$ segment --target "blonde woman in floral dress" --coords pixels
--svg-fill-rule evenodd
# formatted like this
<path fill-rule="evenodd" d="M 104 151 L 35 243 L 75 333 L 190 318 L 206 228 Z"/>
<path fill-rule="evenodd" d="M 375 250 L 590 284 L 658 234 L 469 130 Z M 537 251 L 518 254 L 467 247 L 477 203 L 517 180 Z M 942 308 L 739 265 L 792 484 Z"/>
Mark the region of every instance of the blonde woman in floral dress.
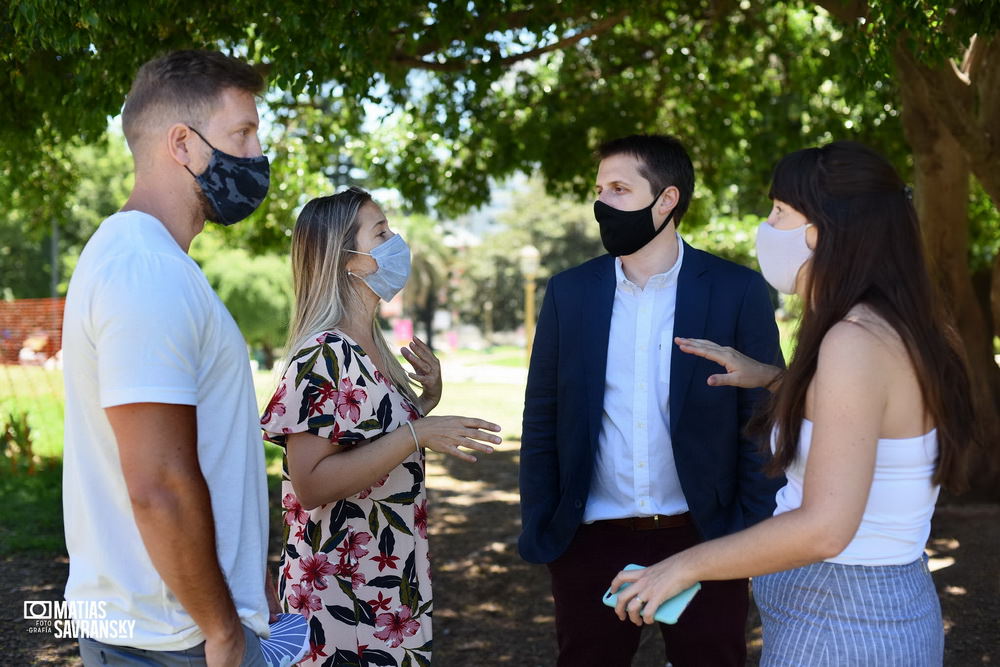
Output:
<path fill-rule="evenodd" d="M 423 450 L 427 448 L 474 463 L 476 459 L 465 449 L 488 453 L 500 442 L 498 425 L 470 417 L 426 417 L 441 397 L 440 364 L 429 347 L 417 339 L 401 351 L 415 372 L 406 374 L 377 329 L 375 318 L 380 300 L 389 301 L 405 284 L 411 263 L 404 239 L 392 232 L 382 211 L 362 189 L 353 189 L 311 201 L 302 210 L 293 232 L 292 259 L 296 301 L 283 376 L 261 419 L 266 439 L 285 448 L 282 499 L 285 529 L 278 587 L 285 611 L 301 613 L 310 620 L 310 650 L 301 665 L 364 664 L 415 667 L 430 664 L 432 646 L 431 617 L 433 607 L 427 537 L 427 507 Z M 423 393 L 417 397 L 407 375 L 420 384 Z"/>

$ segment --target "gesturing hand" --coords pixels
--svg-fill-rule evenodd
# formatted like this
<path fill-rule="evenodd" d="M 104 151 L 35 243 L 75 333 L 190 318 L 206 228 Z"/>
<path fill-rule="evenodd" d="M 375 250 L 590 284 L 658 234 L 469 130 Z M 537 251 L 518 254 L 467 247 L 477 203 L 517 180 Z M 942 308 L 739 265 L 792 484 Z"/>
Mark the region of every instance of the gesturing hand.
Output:
<path fill-rule="evenodd" d="M 423 417 L 412 423 L 420 445 L 441 453 L 447 454 L 469 462 L 476 462 L 477 458 L 459 448 L 471 449 L 485 453 L 492 453 L 495 448 L 481 443 L 486 442 L 498 444 L 502 441 L 500 437 L 483 431 L 500 432 L 500 426 L 477 418 L 454 416 Z"/>
<path fill-rule="evenodd" d="M 423 413 L 427 414 L 439 403 L 442 393 L 442 382 L 440 362 L 428 345 L 415 336 L 408 346 L 400 349 L 402 356 L 410 363 L 415 371 L 407 374 L 420 384 L 423 390 L 420 400 Z"/>
<path fill-rule="evenodd" d="M 675 337 L 675 342 L 681 351 L 708 359 L 722 365 L 726 370 L 726 374 L 716 374 L 708 377 L 707 383 L 712 386 L 732 386 L 746 388 L 769 387 L 781 372 L 780 368 L 759 362 L 729 347 L 719 345 L 709 340 Z"/>

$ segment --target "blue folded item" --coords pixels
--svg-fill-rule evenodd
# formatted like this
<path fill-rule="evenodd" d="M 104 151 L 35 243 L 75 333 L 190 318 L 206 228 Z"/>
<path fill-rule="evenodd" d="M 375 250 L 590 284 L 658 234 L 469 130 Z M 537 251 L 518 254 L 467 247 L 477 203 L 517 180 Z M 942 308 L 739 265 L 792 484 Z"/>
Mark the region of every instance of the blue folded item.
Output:
<path fill-rule="evenodd" d="M 277 615 L 277 620 L 270 624 L 270 638 L 260 640 L 260 646 L 265 659 L 270 667 L 289 667 L 302 659 L 309 647 L 309 630 L 307 618 L 300 614 L 289 614 L 285 613 Z"/>
<path fill-rule="evenodd" d="M 697 581 L 693 586 L 666 600 L 659 606 L 654 615 L 654 619 L 659 622 L 669 624 L 675 624 L 681 614 L 694 596 L 701 589 L 701 584 Z M 617 594 L 612 592 L 610 587 L 603 597 L 603 604 L 613 608 L 617 603 Z M 644 569 L 643 567 L 635 564 L 626 565 L 624 570 Z M 623 590 L 631 584 L 624 583 L 619 590 Z"/>

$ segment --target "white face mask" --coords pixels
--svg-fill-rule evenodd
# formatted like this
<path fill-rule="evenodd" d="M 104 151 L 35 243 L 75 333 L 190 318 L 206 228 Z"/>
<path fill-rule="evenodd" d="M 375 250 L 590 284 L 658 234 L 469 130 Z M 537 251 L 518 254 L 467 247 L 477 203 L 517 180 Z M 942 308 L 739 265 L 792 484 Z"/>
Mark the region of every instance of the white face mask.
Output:
<path fill-rule="evenodd" d="M 757 255 L 763 276 L 771 286 L 783 294 L 795 294 L 796 279 L 800 269 L 813 254 L 806 242 L 806 230 L 812 224 L 806 224 L 790 230 L 778 230 L 765 221 L 758 226 L 756 242 Z"/>
<path fill-rule="evenodd" d="M 389 302 L 406 285 L 411 267 L 411 260 L 409 247 L 401 235 L 397 234 L 373 249 L 371 253 L 348 250 L 347 252 L 371 256 L 375 260 L 378 267 L 372 274 L 362 276 L 348 271 L 349 275 L 359 278 L 367 284 L 369 288 L 384 301 Z"/>

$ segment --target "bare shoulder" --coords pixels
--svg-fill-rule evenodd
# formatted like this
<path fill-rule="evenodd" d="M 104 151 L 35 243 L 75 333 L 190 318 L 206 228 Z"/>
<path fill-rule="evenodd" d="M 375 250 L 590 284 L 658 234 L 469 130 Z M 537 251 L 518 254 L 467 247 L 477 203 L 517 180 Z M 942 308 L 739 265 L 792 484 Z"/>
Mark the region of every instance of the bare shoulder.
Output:
<path fill-rule="evenodd" d="M 832 326 L 827 332 L 821 342 L 817 364 L 816 376 L 820 381 L 852 384 L 862 391 L 877 390 L 892 372 L 897 360 L 896 347 L 902 345 L 892 328 L 883 320 L 869 313 L 857 314 L 852 309 L 852 314 Z"/>

